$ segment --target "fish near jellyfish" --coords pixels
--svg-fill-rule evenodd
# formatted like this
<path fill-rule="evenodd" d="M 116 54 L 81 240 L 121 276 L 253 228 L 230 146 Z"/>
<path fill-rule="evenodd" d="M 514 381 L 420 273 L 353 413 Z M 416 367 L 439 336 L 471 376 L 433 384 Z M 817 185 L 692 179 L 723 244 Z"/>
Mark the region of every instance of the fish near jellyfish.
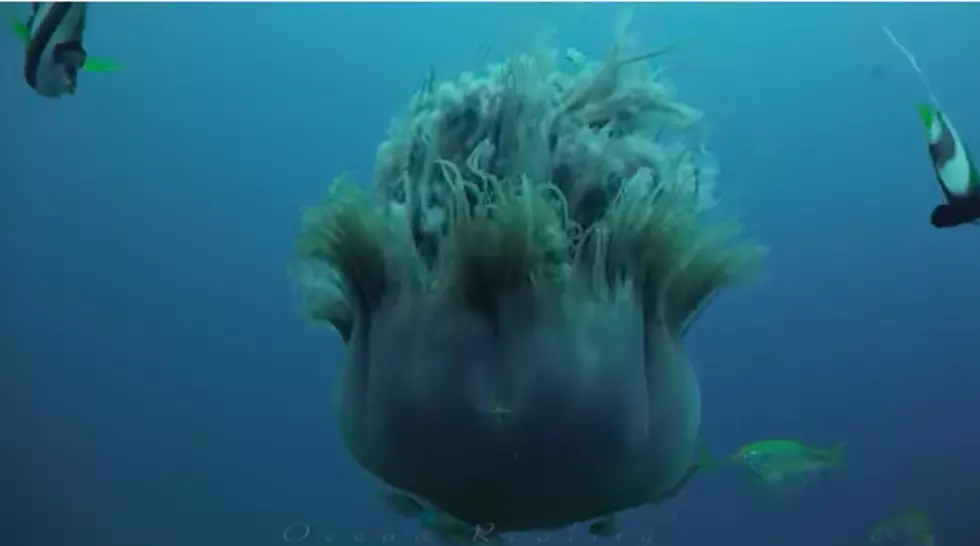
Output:
<path fill-rule="evenodd" d="M 843 443 L 829 448 L 820 448 L 812 447 L 797 441 L 788 439 L 770 439 L 750 443 L 740 448 L 730 457 L 730 461 L 746 468 L 759 483 L 783 492 L 795 491 L 807 485 L 819 474 L 826 470 L 841 466 L 843 458 Z"/>
<path fill-rule="evenodd" d="M 40 96 L 54 98 L 74 94 L 77 88 L 79 71 L 101 72 L 118 70 L 118 64 L 111 60 L 90 56 L 83 45 L 88 6 L 87 2 L 31 2 L 31 16 L 25 21 L 16 18 L 11 20 L 12 30 L 25 47 L 23 74 L 26 83 Z"/>
<path fill-rule="evenodd" d="M 297 246 L 309 316 L 334 328 L 347 347 L 335 403 L 344 446 L 364 469 L 395 489 L 461 524 L 503 532 L 552 529 L 580 522 L 604 522 L 620 511 L 673 497 L 689 476 L 698 454 L 701 401 L 697 377 L 683 350 L 683 334 L 712 295 L 749 275 L 761 261 L 761 247 L 740 240 L 737 224 L 707 224 L 688 173 L 694 157 L 682 142 L 654 141 L 658 126 L 693 127 L 700 116 L 678 100 L 633 46 L 623 24 L 612 52 L 604 61 L 559 68 L 547 55 L 516 55 L 450 82 L 429 81 L 412 99 L 407 119 L 397 120 L 378 150 L 371 197 L 346 180 L 336 181 L 323 202 L 306 213 Z"/>

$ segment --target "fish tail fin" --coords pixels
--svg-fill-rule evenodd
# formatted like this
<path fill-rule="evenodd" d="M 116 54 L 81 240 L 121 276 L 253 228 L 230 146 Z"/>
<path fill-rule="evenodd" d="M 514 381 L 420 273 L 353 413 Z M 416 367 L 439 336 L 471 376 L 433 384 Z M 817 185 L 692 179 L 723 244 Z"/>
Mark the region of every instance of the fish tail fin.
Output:
<path fill-rule="evenodd" d="M 844 443 L 842 442 L 827 450 L 824 457 L 827 464 L 831 466 L 839 466 L 842 464 L 843 460 Z"/>

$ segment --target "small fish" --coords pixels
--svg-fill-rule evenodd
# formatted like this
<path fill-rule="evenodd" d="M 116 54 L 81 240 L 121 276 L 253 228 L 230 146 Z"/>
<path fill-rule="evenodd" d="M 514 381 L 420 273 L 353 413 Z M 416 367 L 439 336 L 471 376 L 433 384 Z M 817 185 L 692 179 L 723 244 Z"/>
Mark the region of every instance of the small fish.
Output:
<path fill-rule="evenodd" d="M 23 75 L 29 86 L 42 96 L 56 99 L 65 94 L 74 94 L 78 84 L 78 70 L 83 69 L 90 71 L 111 71 L 119 69 L 115 62 L 88 56 L 83 44 L 87 7 L 86 2 L 32 2 L 32 13 L 25 24 L 15 19 L 12 24 L 15 35 L 25 44 Z"/>
<path fill-rule="evenodd" d="M 813 448 L 792 440 L 775 439 L 748 444 L 737 451 L 730 458 L 731 462 L 744 466 L 763 484 L 781 490 L 793 490 L 807 484 L 812 476 L 822 470 L 841 465 L 843 450 L 843 443 L 829 449 Z"/>
<path fill-rule="evenodd" d="M 877 546 L 933 546 L 934 542 L 931 526 L 928 516 L 922 511 L 917 509 L 913 509 L 896 516 L 892 517 L 877 525 L 872 530 L 869 537 L 871 543 Z"/>
<path fill-rule="evenodd" d="M 387 491 L 385 492 L 379 492 L 378 496 L 382 503 L 391 509 L 397 514 L 409 518 L 421 518 L 425 511 L 425 506 L 414 497 L 405 493 L 394 491 Z"/>
<path fill-rule="evenodd" d="M 980 217 L 980 176 L 969 151 L 950 121 L 938 108 L 926 103 L 921 103 L 916 106 L 925 126 L 930 158 L 946 203 L 938 205 L 932 212 L 930 220 L 933 227 L 940 228 L 954 227 L 969 223 L 976 224 Z"/>
<path fill-rule="evenodd" d="M 593 535 L 593 536 L 606 538 L 617 533 L 618 531 L 614 515 L 610 514 L 602 517 L 591 524 L 588 529 L 589 534 Z"/>

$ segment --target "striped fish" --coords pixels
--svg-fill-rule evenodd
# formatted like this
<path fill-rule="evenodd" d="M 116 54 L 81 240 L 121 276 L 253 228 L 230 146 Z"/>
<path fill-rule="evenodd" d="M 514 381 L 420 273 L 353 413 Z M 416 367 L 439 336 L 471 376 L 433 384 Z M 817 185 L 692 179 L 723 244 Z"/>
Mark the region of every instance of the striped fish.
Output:
<path fill-rule="evenodd" d="M 56 98 L 66 94 L 74 94 L 77 88 L 79 70 L 102 71 L 117 69 L 114 63 L 94 59 L 89 57 L 83 45 L 87 6 L 86 2 L 32 2 L 32 13 L 25 24 L 14 20 L 13 28 L 26 46 L 23 71 L 24 78 L 28 85 L 43 97 Z"/>
<path fill-rule="evenodd" d="M 931 214 L 931 224 L 937 228 L 953 227 L 980 221 L 980 179 L 976 165 L 971 157 L 968 149 L 947 117 L 934 106 L 924 103 L 917 105 L 921 119 L 925 126 L 929 153 L 938 181 L 946 202 L 937 206 Z"/>

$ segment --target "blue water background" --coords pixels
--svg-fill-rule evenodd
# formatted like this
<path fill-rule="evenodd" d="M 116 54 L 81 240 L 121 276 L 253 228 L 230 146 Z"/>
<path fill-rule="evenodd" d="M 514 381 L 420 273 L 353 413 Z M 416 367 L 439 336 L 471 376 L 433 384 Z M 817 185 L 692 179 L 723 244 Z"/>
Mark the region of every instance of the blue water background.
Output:
<path fill-rule="evenodd" d="M 401 115 L 431 62 L 443 78 L 510 51 L 539 20 L 557 23 L 558 41 L 599 57 L 606 53 L 618 6 L 528 5 L 99 4 L 91 6 L 86 44 L 91 54 L 118 58 L 125 68 L 116 74 L 84 74 L 78 95 L 54 102 L 32 95 L 20 76 L 23 51 L 13 36 L 0 39 L 0 253 L 0 542 L 6 546 L 260 546 L 281 544 L 281 530 L 294 521 L 310 521 L 318 544 L 329 531 L 347 545 L 361 532 L 373 544 L 387 531 L 408 544 L 416 526 L 391 514 L 375 500 L 376 484 L 345 454 L 329 403 L 342 352 L 335 335 L 304 320 L 287 273 L 300 210 L 320 197 L 332 175 L 344 170 L 368 181 L 376 148 L 392 116 Z M 668 62 L 681 98 L 706 110 L 705 131 L 721 163 L 723 208 L 745 219 L 749 234 L 771 247 L 762 282 L 725 293 L 693 329 L 686 344 L 703 381 L 706 440 L 719 456 L 751 440 L 788 435 L 820 446 L 846 442 L 846 464 L 793 496 L 763 490 L 737 469 L 723 468 L 697 477 L 675 501 L 623 517 L 624 545 L 651 534 L 664 546 L 817 546 L 866 544 L 870 525 L 907 507 L 920 506 L 933 516 L 938 546 L 976 545 L 980 386 L 976 309 L 980 308 L 980 227 L 936 232 L 927 219 L 939 198 L 913 103 L 927 96 L 916 75 L 879 29 L 886 23 L 915 53 L 962 137 L 980 147 L 980 80 L 978 69 L 980 6 L 968 4 L 847 4 L 637 5 L 634 28 L 650 46 L 690 39 Z M 0 13 L 26 15 L 27 5 L 4 4 Z"/>

